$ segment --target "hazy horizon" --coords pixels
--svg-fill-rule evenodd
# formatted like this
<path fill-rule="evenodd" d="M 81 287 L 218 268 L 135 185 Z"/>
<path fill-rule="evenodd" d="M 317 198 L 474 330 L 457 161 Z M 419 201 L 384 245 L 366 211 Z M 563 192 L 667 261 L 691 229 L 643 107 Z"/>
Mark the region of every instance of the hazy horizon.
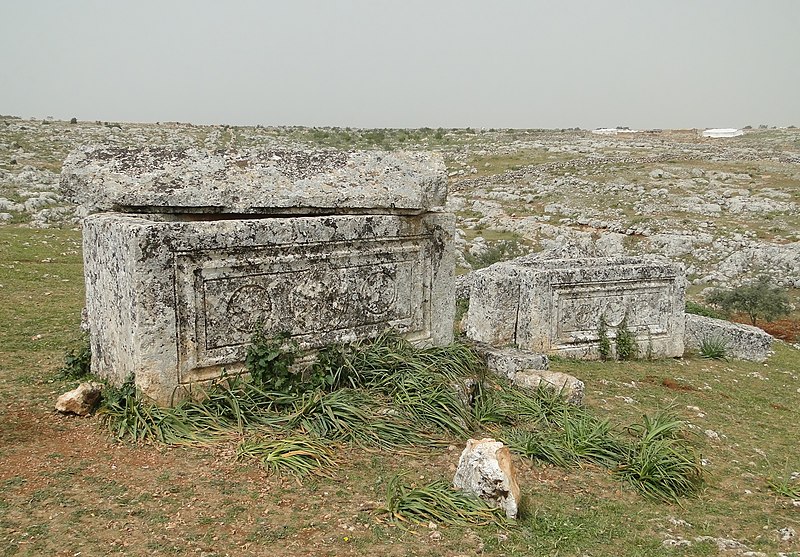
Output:
<path fill-rule="evenodd" d="M 0 113 L 22 117 L 135 122 L 189 122 L 197 124 L 330 126 L 368 128 L 584 128 L 627 126 L 636 129 L 662 129 L 800 125 L 800 104 L 795 100 L 800 86 L 800 35 L 794 30 L 800 18 L 800 1 L 776 0 L 754 3 L 745 0 L 591 1 L 552 2 L 513 0 L 491 2 L 445 0 L 394 2 L 375 0 L 266 2 L 146 1 L 130 3 L 81 0 L 69 1 L 7 2 L 0 28 Z"/>

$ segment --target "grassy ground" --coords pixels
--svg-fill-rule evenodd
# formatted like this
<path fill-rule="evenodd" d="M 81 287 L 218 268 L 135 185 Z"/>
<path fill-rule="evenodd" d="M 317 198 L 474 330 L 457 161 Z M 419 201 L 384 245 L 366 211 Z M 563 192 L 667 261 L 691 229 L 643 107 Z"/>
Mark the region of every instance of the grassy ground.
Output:
<path fill-rule="evenodd" d="M 798 554 L 800 541 L 780 542 L 777 529 L 789 526 L 800 532 L 800 509 L 768 487 L 767 480 L 800 471 L 797 425 L 800 420 L 800 353 L 782 344 L 766 365 L 696 359 L 616 363 L 553 362 L 553 369 L 575 374 L 587 383 L 587 405 L 601 416 L 623 425 L 638 420 L 641 414 L 669 404 L 692 425 L 707 465 L 708 485 L 701 495 L 675 504 L 648 502 L 602 469 L 590 466 L 566 470 L 516 458 L 523 495 L 521 520 L 509 527 L 419 527 L 404 529 L 386 523 L 369 510 L 383 501 L 388 478 L 404 472 L 408 481 L 422 484 L 435 479 L 451 480 L 464 439 L 454 439 L 451 447 L 400 454 L 343 447 L 333 477 L 297 481 L 267 474 L 256 466 L 235 461 L 235 440 L 206 448 L 169 448 L 157 445 L 133 446 L 112 442 L 95 418 L 68 418 L 51 411 L 55 397 L 75 384 L 56 377 L 64 347 L 76 338 L 83 292 L 78 231 L 0 227 L 0 494 L 0 555 L 364 555 L 717 555 L 717 541 L 696 538 L 734 538 L 756 552 Z M 691 540 L 692 546 L 678 549 L 663 546 L 664 540 L 680 538 Z"/>

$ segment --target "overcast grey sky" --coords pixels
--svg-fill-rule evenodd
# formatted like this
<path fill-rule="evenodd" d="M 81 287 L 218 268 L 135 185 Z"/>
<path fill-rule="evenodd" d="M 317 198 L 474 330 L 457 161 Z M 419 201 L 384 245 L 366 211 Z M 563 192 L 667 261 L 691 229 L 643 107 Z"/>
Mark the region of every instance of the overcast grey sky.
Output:
<path fill-rule="evenodd" d="M 800 125 L 800 0 L 328 0 L 254 1 L 236 0 L 0 0 L 0 114 L 116 121 L 181 121 L 201 123 L 375 127 L 594 127 L 623 125 L 636 128 L 737 127 L 748 125 Z"/>

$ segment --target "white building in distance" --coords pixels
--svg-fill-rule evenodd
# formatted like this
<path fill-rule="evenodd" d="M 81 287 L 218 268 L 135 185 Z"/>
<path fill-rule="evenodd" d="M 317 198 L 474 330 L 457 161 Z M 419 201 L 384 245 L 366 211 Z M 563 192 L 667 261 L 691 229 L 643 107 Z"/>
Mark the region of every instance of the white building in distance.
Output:
<path fill-rule="evenodd" d="M 743 130 L 739 129 L 729 128 L 716 128 L 714 129 L 707 129 L 702 132 L 702 137 L 715 138 L 727 138 L 740 136 L 744 134 Z"/>

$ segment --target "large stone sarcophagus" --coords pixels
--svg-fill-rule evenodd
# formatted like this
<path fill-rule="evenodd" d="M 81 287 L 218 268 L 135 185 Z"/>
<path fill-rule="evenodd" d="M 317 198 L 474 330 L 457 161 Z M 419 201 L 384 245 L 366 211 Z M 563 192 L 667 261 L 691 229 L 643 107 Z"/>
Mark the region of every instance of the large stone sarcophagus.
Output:
<path fill-rule="evenodd" d="M 685 282 L 683 266 L 663 260 L 634 257 L 555 259 L 528 256 L 514 260 L 493 265 L 477 272 L 472 284 L 470 302 L 465 327 L 466 335 L 471 339 L 497 346 L 512 346 L 528 351 L 590 359 L 600 357 L 601 318 L 606 325 L 608 337 L 612 344 L 620 327 L 624 325 L 634 337 L 641 355 L 656 357 L 677 357 L 683 355 Z"/>
<path fill-rule="evenodd" d="M 83 224 L 86 297 L 91 339 L 93 372 L 118 384 L 132 374 L 140 391 L 161 404 L 170 404 L 186 396 L 192 385 L 241 368 L 254 326 L 260 324 L 266 332 L 287 333 L 308 353 L 328 344 L 370 338 L 389 328 L 419 343 L 441 345 L 451 342 L 454 307 L 453 272 L 453 216 L 434 209 L 443 205 L 447 194 L 444 166 L 439 156 L 417 153 L 310 151 L 268 151 L 211 152 L 149 148 L 129 149 L 99 147 L 82 149 L 68 156 L 62 171 L 62 190 L 89 213 Z"/>

